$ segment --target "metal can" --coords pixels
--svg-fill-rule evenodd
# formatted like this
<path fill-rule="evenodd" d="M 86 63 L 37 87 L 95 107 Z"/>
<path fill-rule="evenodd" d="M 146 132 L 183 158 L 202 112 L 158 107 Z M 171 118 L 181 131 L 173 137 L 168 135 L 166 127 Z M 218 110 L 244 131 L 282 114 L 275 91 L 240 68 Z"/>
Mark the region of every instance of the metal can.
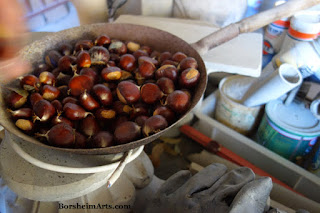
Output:
<path fill-rule="evenodd" d="M 312 113 L 307 109 L 303 103 L 294 101 L 288 106 L 284 104 L 281 100 L 276 100 L 266 104 L 265 114 L 259 126 L 256 136 L 256 141 L 269 149 L 294 162 L 296 159 L 301 157 L 310 152 L 317 139 L 320 134 L 320 121 L 314 117 Z"/>

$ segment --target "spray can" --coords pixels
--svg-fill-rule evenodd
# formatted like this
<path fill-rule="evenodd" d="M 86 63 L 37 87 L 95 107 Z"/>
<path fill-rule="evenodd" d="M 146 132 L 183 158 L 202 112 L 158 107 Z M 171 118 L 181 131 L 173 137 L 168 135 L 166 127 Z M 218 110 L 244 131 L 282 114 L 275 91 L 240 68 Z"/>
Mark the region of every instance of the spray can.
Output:
<path fill-rule="evenodd" d="M 284 39 L 287 31 L 290 25 L 290 18 L 288 17 L 276 21 L 270 24 L 266 27 L 264 36 L 263 45 L 263 55 L 262 68 L 263 68 L 272 60 L 273 56 L 279 52 Z M 274 6 L 277 6 L 281 4 L 285 3 L 285 1 L 277 1 Z"/>

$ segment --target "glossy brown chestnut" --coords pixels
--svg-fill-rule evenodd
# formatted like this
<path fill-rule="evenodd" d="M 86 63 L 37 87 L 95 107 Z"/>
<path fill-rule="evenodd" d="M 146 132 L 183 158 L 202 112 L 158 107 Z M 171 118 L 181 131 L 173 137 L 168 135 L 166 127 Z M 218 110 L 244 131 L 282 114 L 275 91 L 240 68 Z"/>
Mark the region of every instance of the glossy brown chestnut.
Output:
<path fill-rule="evenodd" d="M 178 69 L 182 71 L 189 68 L 193 68 L 197 69 L 198 65 L 197 61 L 192 57 L 186 57 L 188 58 L 184 58 L 183 61 L 182 59 L 178 66 Z"/>
<path fill-rule="evenodd" d="M 19 89 L 21 90 L 15 91 L 11 91 L 6 99 L 8 106 L 16 109 L 21 107 L 27 102 L 27 98 L 29 94 L 28 93 L 27 91 L 23 90 Z"/>
<path fill-rule="evenodd" d="M 77 59 L 77 68 L 79 68 L 90 67 L 91 65 L 91 59 L 90 55 L 88 51 L 82 51 L 78 54 Z"/>
<path fill-rule="evenodd" d="M 146 123 L 144 122 L 150 117 L 145 115 L 144 115 L 140 115 L 136 117 L 134 121 L 136 122 L 134 123 L 137 123 L 140 127 L 144 127 L 142 126 Z"/>
<path fill-rule="evenodd" d="M 112 42 L 111 41 L 111 40 L 109 36 L 105 35 L 101 35 L 97 38 L 96 38 L 95 42 L 94 40 L 95 45 L 100 46 L 105 46 L 105 47 Z"/>
<path fill-rule="evenodd" d="M 140 98 L 140 91 L 139 87 L 135 84 L 131 82 L 126 80 L 119 83 L 117 87 L 117 95 L 120 101 L 125 104 L 132 104 L 137 102 Z"/>
<path fill-rule="evenodd" d="M 71 120 L 79 120 L 83 119 L 88 116 L 86 115 L 92 114 L 92 113 L 84 111 L 86 110 L 80 106 L 76 104 L 70 103 L 66 103 L 63 108 L 63 111 L 66 117 Z"/>
<path fill-rule="evenodd" d="M 58 88 L 60 91 L 60 95 L 59 99 L 63 100 L 65 98 L 68 96 L 69 96 L 69 91 L 68 93 L 69 89 L 67 85 L 61 85 L 63 86 L 59 86 Z"/>
<path fill-rule="evenodd" d="M 175 114 L 169 107 L 165 106 L 159 106 L 154 110 L 153 115 L 160 115 L 164 117 L 168 123 L 168 124 L 172 124 L 176 119 L 176 115 Z"/>
<path fill-rule="evenodd" d="M 121 68 L 127 71 L 132 72 L 136 67 L 136 61 L 135 57 L 131 54 L 125 54 L 120 57 L 120 59 L 119 64 Z"/>
<path fill-rule="evenodd" d="M 136 59 L 137 60 L 142 56 L 148 56 L 150 55 L 146 52 L 140 49 L 136 51 L 133 53 L 133 55 Z"/>
<path fill-rule="evenodd" d="M 42 88 L 41 93 L 42 91 L 42 97 L 47 100 L 50 101 L 52 101 L 58 98 L 60 94 L 60 90 L 57 88 L 53 86 L 49 85 L 44 85 Z"/>
<path fill-rule="evenodd" d="M 113 97 L 110 89 L 106 86 L 102 84 L 97 84 L 93 86 L 92 91 L 95 96 L 99 101 L 102 105 L 106 106 L 111 105 L 113 101 Z"/>
<path fill-rule="evenodd" d="M 76 75 L 69 81 L 68 85 L 70 90 L 70 94 L 74 96 L 78 96 L 82 94 L 85 90 L 90 91 L 93 86 L 93 83 L 89 77 L 85 75 Z"/>
<path fill-rule="evenodd" d="M 200 73 L 197 69 L 193 68 L 188 68 L 181 73 L 179 77 L 179 84 L 181 88 L 192 88 L 196 86 L 200 78 Z"/>
<path fill-rule="evenodd" d="M 144 45 L 145 46 L 141 46 L 140 50 L 144 51 L 149 54 L 147 55 L 150 55 L 153 51 L 151 47 Z"/>
<path fill-rule="evenodd" d="M 69 97 L 64 98 L 62 101 L 62 105 L 65 105 L 67 103 L 71 103 L 79 105 L 79 103 L 78 99 L 77 99 L 73 97 L 67 96 Z"/>
<path fill-rule="evenodd" d="M 45 71 L 41 73 L 40 72 L 39 78 L 39 82 L 42 84 L 49 85 L 53 85 L 54 87 L 56 80 L 56 79 L 54 75 L 51 72 Z"/>
<path fill-rule="evenodd" d="M 28 119 L 32 117 L 33 113 L 32 109 L 28 108 L 22 108 L 15 110 L 7 109 L 7 111 L 11 114 L 12 118 L 16 120 L 17 119 Z"/>
<path fill-rule="evenodd" d="M 74 148 L 78 149 L 82 149 L 87 147 L 87 138 L 82 134 L 76 131 L 75 134 Z"/>
<path fill-rule="evenodd" d="M 163 116 L 159 115 L 155 115 L 153 116 L 152 116 L 146 120 L 143 126 L 142 131 L 145 136 L 148 136 L 158 132 L 161 130 L 165 129 L 168 125 L 167 121 L 166 120 Z"/>
<path fill-rule="evenodd" d="M 91 146 L 94 148 L 103 148 L 108 147 L 113 145 L 113 136 L 110 132 L 104 131 L 100 131 L 92 138 L 91 142 Z"/>
<path fill-rule="evenodd" d="M 43 99 L 42 95 L 39 93 L 32 93 L 29 97 L 30 103 L 32 107 L 36 102 L 38 102 L 38 101 Z"/>
<path fill-rule="evenodd" d="M 80 72 L 80 75 L 85 75 L 89 77 L 93 83 L 94 84 L 96 84 L 98 82 L 99 78 L 98 73 L 97 75 L 97 71 L 96 71 L 92 68 L 82 68 Z"/>
<path fill-rule="evenodd" d="M 162 52 L 159 57 L 159 63 L 161 64 L 166 60 L 170 60 L 172 56 L 172 54 L 170 52 L 166 51 L 167 52 Z"/>
<path fill-rule="evenodd" d="M 62 123 L 64 123 L 71 126 L 72 127 L 74 126 L 72 122 L 68 119 L 60 115 L 56 115 L 58 116 L 54 116 L 51 121 L 52 126 L 53 125 L 56 125 Z"/>
<path fill-rule="evenodd" d="M 77 58 L 73 56 L 65 55 L 67 56 L 63 56 L 59 59 L 58 63 L 58 67 L 61 72 L 68 74 L 73 74 L 75 69 L 74 66 L 76 64 Z"/>
<path fill-rule="evenodd" d="M 58 100 L 53 100 L 51 103 L 54 107 L 55 108 L 57 113 L 61 113 L 63 109 L 63 107 L 62 103 Z"/>
<path fill-rule="evenodd" d="M 123 55 L 123 54 L 127 53 L 127 48 L 125 44 L 121 41 L 117 40 L 111 41 L 111 45 L 110 43 L 108 50 L 109 48 L 110 53 L 114 53 L 119 55 Z"/>
<path fill-rule="evenodd" d="M 91 61 L 92 65 L 106 65 L 108 62 L 110 58 L 109 50 L 104 47 L 100 46 L 94 46 L 89 50 L 90 58 L 91 56 Z"/>
<path fill-rule="evenodd" d="M 145 103 L 150 104 L 154 104 L 160 100 L 163 96 L 163 92 L 162 92 L 157 84 L 151 83 L 145 83 L 141 88 L 141 98 Z"/>
<path fill-rule="evenodd" d="M 173 54 L 171 59 L 176 62 L 180 63 L 183 59 L 187 58 L 187 55 L 181 52 L 177 52 Z"/>
<path fill-rule="evenodd" d="M 175 86 L 173 81 L 169 78 L 165 77 L 160 77 L 162 78 L 158 79 L 156 83 L 164 94 L 168 94 L 172 93 L 175 89 Z"/>
<path fill-rule="evenodd" d="M 47 135 L 49 144 L 59 147 L 72 147 L 74 143 L 75 139 L 75 134 L 73 128 L 69 125 L 64 123 L 60 123 L 52 127 L 49 131 Z"/>
<path fill-rule="evenodd" d="M 98 123 L 94 116 L 91 115 L 81 120 L 80 124 L 79 129 L 85 136 L 90 137 L 94 136 L 96 134 L 100 131 L 100 128 Z"/>
<path fill-rule="evenodd" d="M 29 91 L 34 91 L 34 90 L 38 91 L 40 86 L 39 78 L 34 75 L 30 74 L 25 76 L 20 80 L 20 85 L 24 90 Z"/>
<path fill-rule="evenodd" d="M 190 103 L 190 97 L 184 92 L 180 90 L 175 90 L 175 91 L 168 95 L 167 100 L 166 99 L 167 104 L 173 111 L 177 113 L 181 113 L 181 114 L 185 112 L 189 109 Z"/>
<path fill-rule="evenodd" d="M 172 65 L 162 65 L 160 68 L 159 67 L 155 73 L 155 75 L 156 79 L 160 79 L 162 77 L 166 77 L 170 79 L 175 82 L 176 82 L 176 81 L 178 77 L 178 71 L 176 67 Z"/>
<path fill-rule="evenodd" d="M 36 116 L 35 119 L 41 121 L 41 122 L 45 122 L 52 118 L 55 115 L 56 111 L 56 110 L 52 104 L 48 101 L 44 99 L 43 99 L 41 100 L 40 100 L 33 105 L 33 112 L 34 112 Z"/>
<path fill-rule="evenodd" d="M 80 40 L 76 42 L 74 50 L 77 52 L 83 50 L 88 50 L 93 47 L 93 42 L 90 40 Z"/>
<path fill-rule="evenodd" d="M 80 104 L 87 110 L 92 111 L 100 107 L 99 103 L 86 91 L 80 95 L 79 100 Z"/>
<path fill-rule="evenodd" d="M 123 144 L 128 143 L 135 140 L 139 139 L 141 136 L 141 127 L 137 124 L 134 122 L 130 121 L 126 121 L 117 126 L 114 132 L 114 136 L 115 140 L 118 144 Z"/>
<path fill-rule="evenodd" d="M 102 78 L 106 81 L 112 81 L 119 80 L 121 78 L 122 74 L 122 73 L 120 68 L 115 66 L 111 66 L 113 67 L 107 67 L 102 70 L 101 73 Z"/>

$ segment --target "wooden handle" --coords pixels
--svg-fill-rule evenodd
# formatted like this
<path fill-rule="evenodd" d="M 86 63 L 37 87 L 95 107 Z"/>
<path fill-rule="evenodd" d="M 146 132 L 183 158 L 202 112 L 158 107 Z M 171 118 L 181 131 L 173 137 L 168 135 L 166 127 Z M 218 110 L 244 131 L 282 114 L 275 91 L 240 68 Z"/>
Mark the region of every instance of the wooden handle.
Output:
<path fill-rule="evenodd" d="M 315 5 L 320 4 L 320 0 L 291 0 L 286 3 L 266 11 L 257 14 L 244 19 L 236 23 L 231 24 L 205 37 L 193 44 L 190 45 L 195 49 L 202 55 L 206 53 L 211 49 L 232 39 L 236 37 L 242 33 L 246 33 L 254 31 L 262 27 L 280 19 L 292 16 L 297 12 L 311 7 Z"/>

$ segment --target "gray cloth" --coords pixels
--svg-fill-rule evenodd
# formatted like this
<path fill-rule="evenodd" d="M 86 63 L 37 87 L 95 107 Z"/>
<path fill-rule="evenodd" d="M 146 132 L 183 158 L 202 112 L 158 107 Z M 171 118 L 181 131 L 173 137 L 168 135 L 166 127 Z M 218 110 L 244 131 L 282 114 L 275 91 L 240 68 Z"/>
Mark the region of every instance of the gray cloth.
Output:
<path fill-rule="evenodd" d="M 271 178 L 265 178 L 254 181 L 255 176 L 251 169 L 245 167 L 241 167 L 228 172 L 226 167 L 221 164 L 211 164 L 193 176 L 189 171 L 179 171 L 168 179 L 160 188 L 152 200 L 147 206 L 145 212 L 159 213 L 162 212 L 185 213 L 222 212 L 235 212 L 239 213 L 244 212 L 253 212 L 258 213 L 263 211 L 272 186 Z"/>

